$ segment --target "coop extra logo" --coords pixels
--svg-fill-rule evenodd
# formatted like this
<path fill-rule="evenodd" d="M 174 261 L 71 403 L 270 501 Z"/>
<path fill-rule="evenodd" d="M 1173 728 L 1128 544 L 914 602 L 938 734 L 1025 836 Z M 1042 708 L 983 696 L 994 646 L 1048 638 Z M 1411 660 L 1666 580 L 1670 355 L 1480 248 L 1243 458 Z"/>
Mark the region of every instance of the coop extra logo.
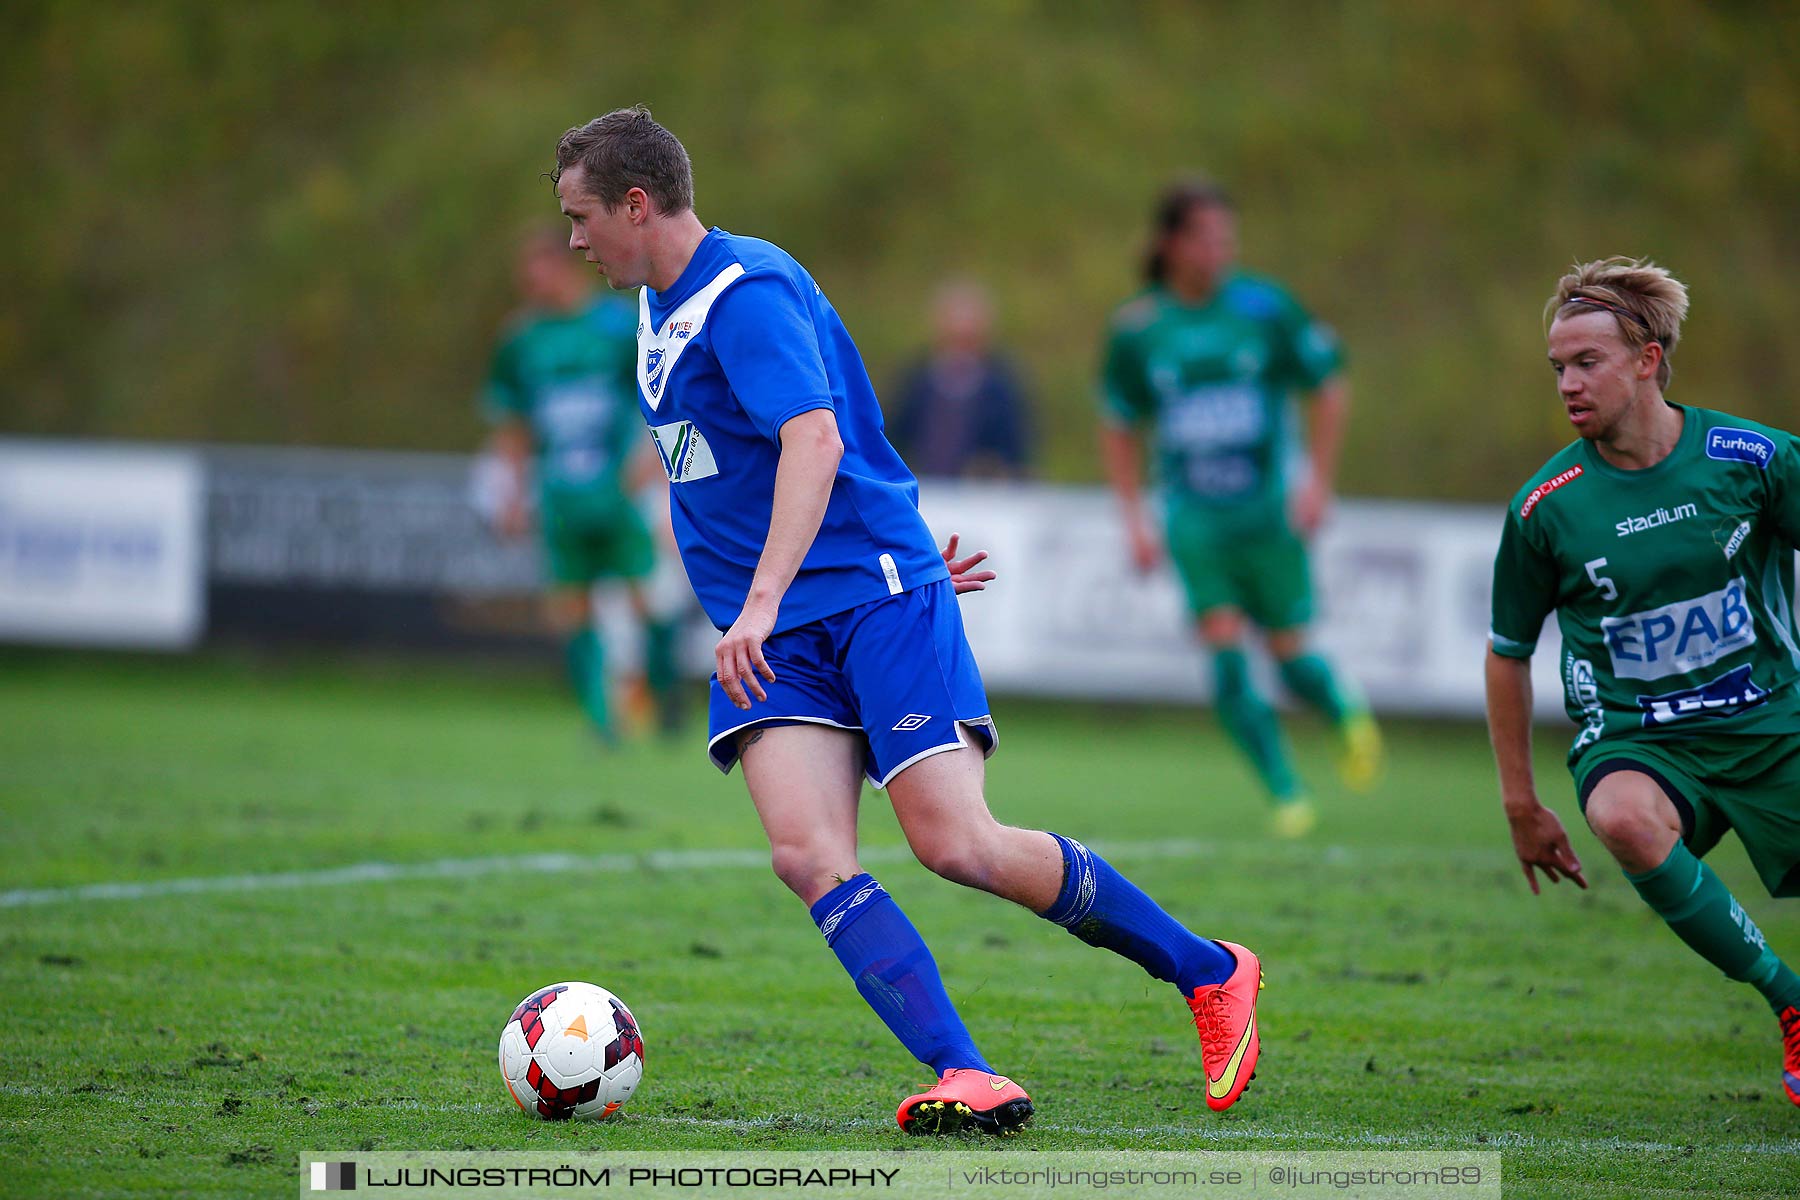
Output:
<path fill-rule="evenodd" d="M 1552 492 L 1580 477 L 1583 473 L 1583 468 L 1577 465 L 1555 476 L 1534 488 L 1525 498 L 1520 509 L 1520 519 L 1529 518 L 1540 501 Z"/>

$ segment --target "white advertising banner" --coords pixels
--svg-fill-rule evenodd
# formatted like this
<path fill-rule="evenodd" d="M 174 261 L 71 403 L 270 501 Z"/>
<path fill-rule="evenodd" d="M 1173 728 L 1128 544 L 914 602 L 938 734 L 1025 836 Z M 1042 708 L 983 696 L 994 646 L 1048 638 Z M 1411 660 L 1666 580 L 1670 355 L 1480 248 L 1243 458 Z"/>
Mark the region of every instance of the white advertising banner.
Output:
<path fill-rule="evenodd" d="M 149 449 L 0 439 L 0 640 L 130 646 L 184 646 L 198 640 L 205 622 L 205 586 L 236 600 L 240 627 L 267 634 L 300 605 L 320 605 L 313 636 L 361 635 L 372 611 L 416 625 L 433 620 L 444 645 L 469 632 L 432 605 L 528 595 L 541 585 L 535 543 L 499 540 L 470 498 L 468 456 L 285 449 Z M 1141 576 L 1130 565 L 1116 503 L 1104 487 L 925 481 L 921 489 L 923 513 L 939 539 L 960 531 L 965 549 L 987 549 L 1000 580 L 960 606 L 988 687 L 997 694 L 1188 702 L 1208 699 L 1211 680 L 1174 574 L 1166 565 Z M 1501 506 L 1343 499 L 1314 543 L 1315 644 L 1360 683 L 1380 713 L 1480 716 L 1491 572 L 1502 516 Z M 1560 640 L 1549 622 L 1532 663 L 1539 716 L 1561 716 Z M 1268 695 L 1281 696 L 1270 663 L 1256 662 Z M 711 645 L 712 634 L 696 622 L 695 644 Z"/>
<path fill-rule="evenodd" d="M 184 450 L 90 446 L 0 439 L 0 640 L 130 647 L 181 648 L 196 642 L 204 627 L 202 513 L 204 478 L 198 455 Z"/>
<path fill-rule="evenodd" d="M 961 609 L 987 685 L 995 692 L 1128 699 L 1201 700 L 1209 694 L 1210 678 L 1193 637 L 1179 583 L 1166 565 L 1142 577 L 1131 567 L 1116 504 L 1103 488 L 927 483 L 922 488 L 922 509 L 938 538 L 960 531 L 965 549 L 988 549 L 1000 579 L 987 593 L 966 597 Z M 1484 709 L 1483 678 L 1491 570 L 1501 519 L 1501 508 L 1351 500 L 1341 501 L 1314 546 L 1315 643 L 1360 683 L 1379 712 L 1478 715 Z M 1534 658 L 1536 706 L 1545 716 L 1561 712 L 1560 644 L 1552 621 Z"/>

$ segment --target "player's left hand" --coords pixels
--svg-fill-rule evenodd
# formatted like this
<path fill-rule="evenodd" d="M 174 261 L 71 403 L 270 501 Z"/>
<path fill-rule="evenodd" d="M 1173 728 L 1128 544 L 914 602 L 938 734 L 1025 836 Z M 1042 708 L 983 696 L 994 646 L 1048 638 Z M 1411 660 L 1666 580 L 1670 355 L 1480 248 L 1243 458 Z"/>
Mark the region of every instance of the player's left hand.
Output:
<path fill-rule="evenodd" d="M 736 708 L 747 711 L 751 706 L 750 695 L 760 702 L 768 697 L 758 677 L 772 683 L 777 678 L 765 659 L 761 646 L 772 633 L 778 607 L 748 603 L 715 648 L 716 675 L 721 686 Z"/>
<path fill-rule="evenodd" d="M 960 537 L 960 533 L 952 533 L 941 553 L 948 568 L 955 593 L 959 595 L 966 592 L 985 590 L 985 584 L 998 577 L 993 570 L 977 571 L 973 569 L 988 558 L 988 551 L 977 551 L 965 558 L 956 558 Z"/>
<path fill-rule="evenodd" d="M 1305 536 L 1313 535 L 1323 523 L 1331 508 L 1333 497 L 1331 490 L 1314 479 L 1308 479 L 1295 493 L 1291 502 L 1291 516 L 1295 530 Z"/>

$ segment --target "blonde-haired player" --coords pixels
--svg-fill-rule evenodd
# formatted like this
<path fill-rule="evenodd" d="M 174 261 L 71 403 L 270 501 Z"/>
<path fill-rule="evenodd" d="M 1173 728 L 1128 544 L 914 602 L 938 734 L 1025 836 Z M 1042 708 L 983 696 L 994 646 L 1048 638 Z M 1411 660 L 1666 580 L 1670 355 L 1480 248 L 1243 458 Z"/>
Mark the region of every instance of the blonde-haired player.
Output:
<path fill-rule="evenodd" d="M 1748 914 L 1700 857 L 1734 829 L 1772 896 L 1800 895 L 1800 646 L 1793 606 L 1793 562 L 1800 535 L 1800 443 L 1792 434 L 1730 415 L 1668 402 L 1670 362 L 1689 303 L 1683 284 L 1649 261 L 1611 258 L 1578 265 L 1560 279 L 1546 309 L 1549 358 L 1568 419 L 1578 436 L 1519 489 L 1508 510 L 1495 566 L 1491 647 L 1487 660 L 1488 716 L 1514 848 L 1535 894 L 1537 873 L 1587 884 L 1557 815 L 1538 801 L 1530 765 L 1530 657 L 1545 618 L 1554 610 L 1562 634 L 1566 710 L 1580 728 L 1568 757 L 1579 804 L 1589 825 L 1645 901 L 1689 947 L 1729 977 L 1755 986 L 1775 1010 L 1784 1040 L 1784 1091 L 1800 1105 L 1800 978 L 1775 955 Z"/>

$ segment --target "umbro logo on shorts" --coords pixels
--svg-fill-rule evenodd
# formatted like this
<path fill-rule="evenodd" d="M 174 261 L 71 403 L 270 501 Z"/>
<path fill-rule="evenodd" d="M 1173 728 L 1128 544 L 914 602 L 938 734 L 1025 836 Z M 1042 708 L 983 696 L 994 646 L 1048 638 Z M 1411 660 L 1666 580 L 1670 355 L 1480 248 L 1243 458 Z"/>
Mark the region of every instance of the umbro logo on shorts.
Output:
<path fill-rule="evenodd" d="M 913 713 L 905 716 L 892 727 L 892 731 L 901 732 L 915 730 L 924 726 L 932 719 L 930 715 L 925 715 Z"/>

